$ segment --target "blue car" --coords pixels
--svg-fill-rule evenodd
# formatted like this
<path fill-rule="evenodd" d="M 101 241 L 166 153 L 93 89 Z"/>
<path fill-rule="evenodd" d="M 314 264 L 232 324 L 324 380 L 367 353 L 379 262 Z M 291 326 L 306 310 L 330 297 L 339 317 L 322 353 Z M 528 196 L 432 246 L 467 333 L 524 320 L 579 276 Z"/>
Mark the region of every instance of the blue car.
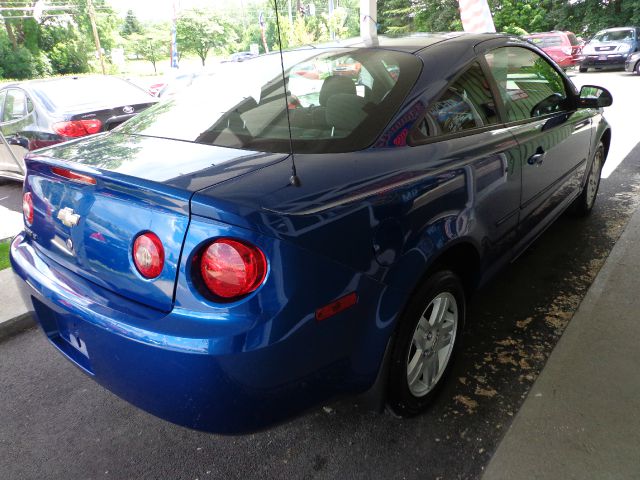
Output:
<path fill-rule="evenodd" d="M 568 207 L 584 215 L 592 209 L 612 135 L 601 108 L 612 104 L 610 93 L 590 85 L 579 92 L 561 70 L 535 46 L 504 35 L 434 34 L 381 39 L 375 48 L 358 42 L 272 54 L 221 66 L 223 70 L 169 100 L 151 108 L 111 131 L 34 152 L 28 156 L 23 203 L 25 229 L 11 244 L 11 261 L 21 289 L 50 343 L 90 377 L 119 396 L 157 416 L 191 428 L 222 433 L 246 432 L 270 426 L 335 396 L 365 393 L 405 418 L 422 412 L 442 387 L 459 346 L 469 296 L 505 263 L 515 258 Z M 362 65 L 356 77 L 332 76 L 332 66 L 350 59 Z M 293 74 L 311 65 L 320 74 L 315 79 Z"/>

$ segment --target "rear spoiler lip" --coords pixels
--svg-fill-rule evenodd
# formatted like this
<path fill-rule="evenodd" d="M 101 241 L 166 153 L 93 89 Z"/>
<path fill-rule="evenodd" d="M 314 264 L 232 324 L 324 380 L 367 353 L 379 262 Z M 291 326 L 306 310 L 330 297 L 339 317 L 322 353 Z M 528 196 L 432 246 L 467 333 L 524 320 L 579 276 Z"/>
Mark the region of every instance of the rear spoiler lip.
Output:
<path fill-rule="evenodd" d="M 95 185 L 87 185 L 87 188 L 101 188 L 107 184 L 138 188 L 152 192 L 162 191 L 162 195 L 153 197 L 159 206 L 180 213 L 189 215 L 189 204 L 194 192 L 162 183 L 112 171 L 99 169 L 72 161 L 62 160 L 55 157 L 34 153 L 30 153 L 25 158 L 27 169 L 24 184 L 28 183 L 31 163 L 36 162 L 51 167 L 59 167 L 94 177 L 97 181 Z"/>

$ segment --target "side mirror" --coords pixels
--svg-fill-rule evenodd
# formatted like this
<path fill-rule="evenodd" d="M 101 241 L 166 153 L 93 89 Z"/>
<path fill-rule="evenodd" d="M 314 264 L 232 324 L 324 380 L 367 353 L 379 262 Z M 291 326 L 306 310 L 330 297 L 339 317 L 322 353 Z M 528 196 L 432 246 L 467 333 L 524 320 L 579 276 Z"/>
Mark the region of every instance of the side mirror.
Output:
<path fill-rule="evenodd" d="M 611 94 L 608 90 L 601 87 L 590 85 L 586 85 L 581 88 L 577 103 L 578 108 L 601 108 L 610 106 L 613 102 L 613 98 Z"/>

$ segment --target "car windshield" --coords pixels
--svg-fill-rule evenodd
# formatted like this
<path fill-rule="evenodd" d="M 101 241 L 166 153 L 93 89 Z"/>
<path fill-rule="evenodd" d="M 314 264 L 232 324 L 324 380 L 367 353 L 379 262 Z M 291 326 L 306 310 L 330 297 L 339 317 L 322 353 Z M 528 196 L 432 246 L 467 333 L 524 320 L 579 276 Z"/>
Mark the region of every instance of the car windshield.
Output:
<path fill-rule="evenodd" d="M 60 110 L 65 111 L 71 111 L 84 108 L 107 106 L 111 107 L 149 102 L 154 101 L 145 91 L 130 83 L 117 77 L 101 76 L 91 76 L 87 77 L 70 77 L 34 83 L 32 89 L 34 93 L 50 111 Z"/>
<path fill-rule="evenodd" d="M 214 74 L 200 78 L 193 86 L 172 99 L 142 113 L 117 130 L 124 133 L 167 138 L 234 148 L 283 153 L 290 152 L 292 145 L 295 152 L 342 152 L 363 149 L 374 142 L 413 86 L 421 69 L 421 62 L 414 55 L 380 49 L 309 49 L 284 52 L 282 62 L 279 54 L 264 55 L 237 63 L 222 63 Z M 283 81 L 288 88 L 285 100 Z"/>
<path fill-rule="evenodd" d="M 596 34 L 590 42 L 610 42 L 629 41 L 633 40 L 633 30 L 629 29 L 627 30 L 603 31 Z"/>

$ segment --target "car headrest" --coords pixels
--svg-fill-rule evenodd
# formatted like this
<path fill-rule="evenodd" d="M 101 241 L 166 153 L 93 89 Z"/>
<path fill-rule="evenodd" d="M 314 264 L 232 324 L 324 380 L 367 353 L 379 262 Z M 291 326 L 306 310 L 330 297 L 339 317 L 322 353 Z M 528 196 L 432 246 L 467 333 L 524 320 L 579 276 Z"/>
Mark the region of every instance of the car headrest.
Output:
<path fill-rule="evenodd" d="M 327 106 L 327 100 L 332 96 L 338 94 L 349 94 L 356 95 L 356 88 L 354 83 L 350 78 L 337 76 L 329 76 L 324 81 L 321 88 L 319 96 L 319 102 L 321 106 Z"/>
<path fill-rule="evenodd" d="M 366 103 L 365 99 L 354 94 L 335 94 L 328 98 L 325 115 L 328 125 L 340 130 L 352 131 L 365 119 L 367 115 L 363 109 Z"/>

